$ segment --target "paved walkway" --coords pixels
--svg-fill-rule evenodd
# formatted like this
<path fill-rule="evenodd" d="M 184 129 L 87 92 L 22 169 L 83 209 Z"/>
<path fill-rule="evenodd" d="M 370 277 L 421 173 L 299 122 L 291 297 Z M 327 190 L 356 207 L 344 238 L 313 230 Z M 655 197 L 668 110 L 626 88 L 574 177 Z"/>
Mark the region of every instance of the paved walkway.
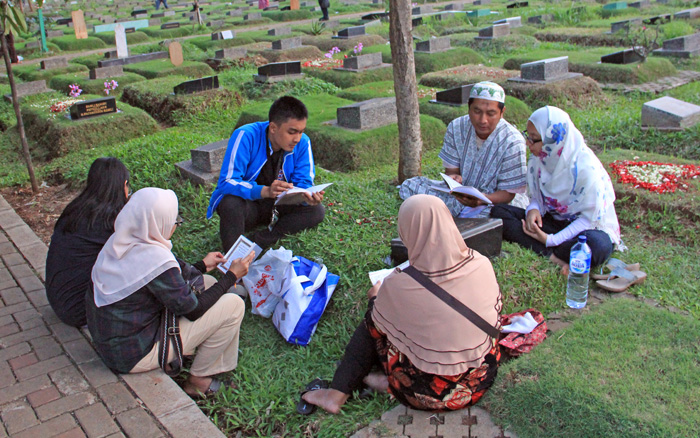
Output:
<path fill-rule="evenodd" d="M 0 437 L 42 438 L 123 437 L 153 438 L 158 437 L 220 437 L 224 436 L 175 382 L 159 370 L 137 375 L 116 375 L 103 364 L 84 333 L 59 321 L 47 303 L 43 281 L 47 248 L 0 195 L 0 336 Z"/>
<path fill-rule="evenodd" d="M 659 93 L 696 81 L 700 80 L 700 72 L 685 70 L 681 70 L 674 76 L 661 78 L 653 82 L 649 82 L 640 84 L 606 83 L 600 83 L 602 88 L 625 93 L 638 92 Z"/>

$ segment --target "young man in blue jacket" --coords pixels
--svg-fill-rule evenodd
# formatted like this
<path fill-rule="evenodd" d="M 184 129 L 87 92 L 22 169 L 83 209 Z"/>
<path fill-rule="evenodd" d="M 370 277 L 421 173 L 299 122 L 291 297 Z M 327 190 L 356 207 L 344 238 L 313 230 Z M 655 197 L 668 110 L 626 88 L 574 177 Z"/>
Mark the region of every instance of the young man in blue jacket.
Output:
<path fill-rule="evenodd" d="M 251 235 L 251 239 L 264 249 L 272 245 L 283 236 L 316 226 L 323 220 L 325 212 L 322 202 L 324 192 L 305 194 L 305 204 L 274 206 L 275 197 L 293 187 L 307 188 L 313 186 L 315 174 L 313 157 L 309 138 L 304 132 L 309 114 L 304 104 L 294 97 L 284 96 L 275 101 L 270 108 L 268 122 L 257 122 L 242 126 L 234 131 L 229 141 L 217 186 L 211 197 L 206 218 L 211 218 L 216 211 L 220 218 L 220 234 L 224 251 L 228 251 L 240 235 L 259 225 L 267 226 Z"/>

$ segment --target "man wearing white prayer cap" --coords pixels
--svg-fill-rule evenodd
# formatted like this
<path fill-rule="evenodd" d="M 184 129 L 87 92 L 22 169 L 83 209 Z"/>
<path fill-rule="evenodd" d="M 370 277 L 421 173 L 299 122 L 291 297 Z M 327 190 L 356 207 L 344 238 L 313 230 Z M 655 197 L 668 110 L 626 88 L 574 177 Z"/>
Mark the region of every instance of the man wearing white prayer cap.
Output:
<path fill-rule="evenodd" d="M 468 114 L 452 121 L 447 129 L 439 156 L 442 159 L 446 174 L 466 186 L 471 186 L 479 190 L 494 204 L 502 204 L 527 205 L 526 188 L 526 147 L 524 138 L 520 132 L 503 118 L 505 111 L 505 92 L 501 86 L 493 82 L 483 81 L 472 86 L 468 103 Z M 490 209 L 484 201 L 470 196 L 454 196 L 433 189 L 435 182 L 423 177 L 416 177 L 405 181 L 400 188 L 400 197 L 405 199 L 414 194 L 423 193 L 433 194 L 442 198 L 454 216 L 465 217 L 488 217 Z"/>

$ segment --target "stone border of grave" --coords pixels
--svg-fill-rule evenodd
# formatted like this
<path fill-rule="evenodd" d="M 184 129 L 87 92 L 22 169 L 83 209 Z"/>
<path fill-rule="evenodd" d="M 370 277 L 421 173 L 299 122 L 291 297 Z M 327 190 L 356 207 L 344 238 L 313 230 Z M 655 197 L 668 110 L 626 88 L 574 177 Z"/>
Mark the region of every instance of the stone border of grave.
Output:
<path fill-rule="evenodd" d="M 661 78 L 656 81 L 642 84 L 607 83 L 599 83 L 600 87 L 604 89 L 608 89 L 625 93 L 636 92 L 640 92 L 659 93 L 665 91 L 700 80 L 700 72 L 694 71 L 679 71 L 677 75 Z"/>

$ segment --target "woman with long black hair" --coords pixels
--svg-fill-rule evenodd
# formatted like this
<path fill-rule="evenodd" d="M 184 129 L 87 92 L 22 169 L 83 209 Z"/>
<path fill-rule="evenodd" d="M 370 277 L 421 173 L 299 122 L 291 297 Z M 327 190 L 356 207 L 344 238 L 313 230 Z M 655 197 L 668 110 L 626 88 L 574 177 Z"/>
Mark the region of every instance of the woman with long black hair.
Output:
<path fill-rule="evenodd" d="M 47 255 L 45 284 L 48 301 L 58 317 L 66 324 L 77 327 L 86 326 L 85 305 L 85 292 L 88 287 L 93 266 L 101 249 L 114 231 L 114 222 L 118 214 L 126 203 L 129 195 L 129 172 L 123 163 L 115 157 L 97 158 L 90 167 L 85 188 L 65 209 L 56 223 Z"/>

